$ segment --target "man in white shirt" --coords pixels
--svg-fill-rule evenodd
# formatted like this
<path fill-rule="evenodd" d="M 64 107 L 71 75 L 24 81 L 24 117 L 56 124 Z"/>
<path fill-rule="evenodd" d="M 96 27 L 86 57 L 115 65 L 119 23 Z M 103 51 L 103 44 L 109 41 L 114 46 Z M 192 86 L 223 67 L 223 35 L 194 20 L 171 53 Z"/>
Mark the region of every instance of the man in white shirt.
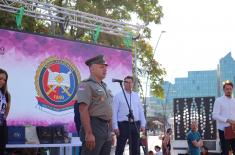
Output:
<path fill-rule="evenodd" d="M 223 84 L 223 88 L 224 94 L 223 96 L 216 99 L 214 104 L 213 111 L 213 120 L 214 118 L 217 122 L 217 127 L 219 134 L 221 147 L 222 153 L 220 154 L 225 155 L 227 155 L 231 147 L 233 151 L 233 154 L 235 154 L 235 139 L 227 140 L 225 139 L 224 135 L 224 131 L 225 127 L 231 126 L 235 125 L 235 101 L 233 97 L 232 98 L 233 86 L 232 82 L 228 81 L 227 81 Z"/>
<path fill-rule="evenodd" d="M 140 101 L 139 95 L 135 92 L 132 91 L 132 90 L 134 83 L 133 78 L 132 76 L 128 76 L 124 78 L 124 91 L 127 98 L 128 103 L 133 113 L 134 119 L 134 123 L 132 119 L 130 124 L 129 126 L 128 118 L 129 110 L 124 95 L 122 91 L 117 94 L 114 98 L 113 109 L 113 128 L 115 133 L 117 137 L 117 144 L 116 148 L 115 155 L 122 155 L 124 151 L 125 146 L 127 139 L 131 136 L 131 148 L 132 155 L 139 155 L 140 153 L 140 141 L 139 130 L 144 132 L 146 123 L 142 105 Z"/>

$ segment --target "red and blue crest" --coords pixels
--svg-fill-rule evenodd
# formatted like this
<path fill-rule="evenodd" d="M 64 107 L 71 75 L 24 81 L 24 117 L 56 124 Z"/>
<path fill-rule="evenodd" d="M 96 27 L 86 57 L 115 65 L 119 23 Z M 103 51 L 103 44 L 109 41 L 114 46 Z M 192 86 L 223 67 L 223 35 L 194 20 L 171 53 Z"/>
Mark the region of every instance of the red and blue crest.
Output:
<path fill-rule="evenodd" d="M 50 57 L 41 63 L 42 64 L 38 67 L 37 72 L 35 78 L 35 84 L 38 96 L 36 97 L 38 101 L 38 104 L 43 107 L 55 111 L 64 111 L 73 108 L 73 106 L 76 101 L 76 95 L 78 84 L 80 80 L 80 75 L 78 70 L 76 66 L 67 60 L 63 59 L 59 59 L 56 57 Z"/>

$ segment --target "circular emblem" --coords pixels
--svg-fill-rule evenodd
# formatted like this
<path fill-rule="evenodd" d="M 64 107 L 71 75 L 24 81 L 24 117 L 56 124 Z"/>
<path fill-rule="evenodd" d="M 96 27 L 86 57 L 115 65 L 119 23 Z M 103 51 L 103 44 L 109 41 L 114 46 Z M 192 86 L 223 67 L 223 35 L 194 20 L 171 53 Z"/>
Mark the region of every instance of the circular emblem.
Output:
<path fill-rule="evenodd" d="M 80 80 L 80 75 L 78 70 L 75 65 L 70 62 L 70 61 L 63 59 L 64 60 L 59 59 L 56 57 L 50 57 L 41 63 L 36 72 L 35 80 L 35 84 L 38 96 L 37 98 L 36 96 L 39 105 L 55 111 L 61 111 L 69 109 L 71 109 L 76 101 L 76 95 L 78 84 Z"/>

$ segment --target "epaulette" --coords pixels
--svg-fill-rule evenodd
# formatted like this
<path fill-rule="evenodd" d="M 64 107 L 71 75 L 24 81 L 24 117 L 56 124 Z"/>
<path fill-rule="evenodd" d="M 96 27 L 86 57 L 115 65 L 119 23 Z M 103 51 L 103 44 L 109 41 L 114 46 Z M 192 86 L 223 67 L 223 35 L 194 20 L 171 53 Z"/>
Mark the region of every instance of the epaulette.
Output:
<path fill-rule="evenodd" d="M 97 83 L 97 82 L 90 78 L 84 80 L 81 82 L 92 82 Z M 106 86 L 106 83 L 102 82 L 102 84 Z"/>
<path fill-rule="evenodd" d="M 93 80 L 89 78 L 82 81 L 83 82 L 88 82 L 93 81 Z"/>
<path fill-rule="evenodd" d="M 107 84 L 102 81 L 102 83 L 106 88 L 107 86 Z"/>

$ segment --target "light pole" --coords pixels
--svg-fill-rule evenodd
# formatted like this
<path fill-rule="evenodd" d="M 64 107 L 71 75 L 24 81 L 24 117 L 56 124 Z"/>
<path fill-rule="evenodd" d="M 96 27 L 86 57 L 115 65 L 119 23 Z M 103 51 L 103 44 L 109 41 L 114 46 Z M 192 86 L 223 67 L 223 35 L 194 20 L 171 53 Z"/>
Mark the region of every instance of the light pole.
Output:
<path fill-rule="evenodd" d="M 160 103 L 162 104 L 163 116 L 163 120 L 164 130 L 163 128 L 164 133 L 166 132 L 166 128 L 168 124 L 166 123 L 170 123 L 166 120 L 168 120 L 168 117 L 165 116 L 169 116 L 166 111 L 168 106 L 172 101 L 172 98 L 176 97 L 175 96 L 176 90 L 174 90 L 171 83 L 169 82 L 166 84 L 168 85 L 167 88 L 165 86 L 164 90 L 166 90 L 165 99 L 165 101 Z"/>
<path fill-rule="evenodd" d="M 157 48 L 160 40 L 163 33 L 166 33 L 166 31 L 161 31 L 161 32 L 158 39 L 157 43 L 156 43 L 153 55 L 153 59 L 154 58 L 156 51 Z"/>
<path fill-rule="evenodd" d="M 145 93 L 145 97 L 144 100 L 145 98 L 144 103 L 144 113 L 146 120 L 147 118 L 147 96 L 148 86 L 149 76 L 149 72 L 147 72 L 147 77 Z M 157 48 L 160 40 L 163 33 L 165 33 L 165 31 L 161 31 L 160 35 L 159 36 L 158 40 L 154 49 L 153 56 L 150 61 L 153 61 L 156 51 Z M 148 143 L 145 145 L 147 145 L 146 148 L 146 152 L 148 152 Z M 147 136 L 147 132 L 145 132 L 145 135 L 148 140 Z"/>
<path fill-rule="evenodd" d="M 168 101 L 168 97 L 170 88 L 170 83 L 168 83 L 167 93 L 166 94 L 165 99 L 165 103 L 162 103 L 163 113 L 163 124 L 164 126 L 163 131 L 165 134 L 166 130 L 166 109 Z"/>
<path fill-rule="evenodd" d="M 146 119 L 147 117 L 147 110 L 146 112 L 147 104 L 147 96 L 148 86 L 149 76 L 149 72 L 147 72 L 147 74 L 146 86 L 145 91 L 146 89 L 145 94 L 144 107 L 144 112 Z M 156 51 L 157 48 L 162 35 L 162 34 L 166 32 L 167 31 L 161 31 L 161 32 L 158 39 L 154 49 L 153 56 L 151 60 L 151 62 L 154 58 Z"/>

